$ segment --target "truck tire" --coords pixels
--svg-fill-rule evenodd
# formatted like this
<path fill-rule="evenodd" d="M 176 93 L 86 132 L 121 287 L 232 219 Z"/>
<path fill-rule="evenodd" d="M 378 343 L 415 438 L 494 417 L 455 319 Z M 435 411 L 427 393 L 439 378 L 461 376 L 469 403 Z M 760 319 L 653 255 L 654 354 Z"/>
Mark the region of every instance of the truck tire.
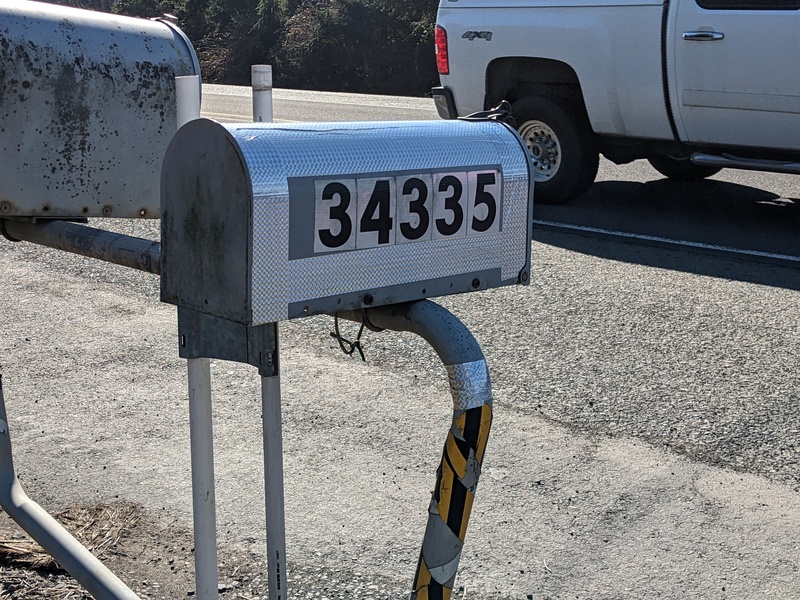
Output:
<path fill-rule="evenodd" d="M 661 174 L 670 179 L 681 181 L 698 181 L 711 176 L 719 172 L 722 168 L 705 165 L 697 165 L 691 162 L 690 158 L 678 158 L 660 154 L 651 156 L 648 160 L 653 168 Z"/>
<path fill-rule="evenodd" d="M 599 153 L 595 136 L 583 111 L 572 103 L 549 98 L 532 96 L 520 99 L 512 105 L 512 114 L 517 124 L 518 131 L 531 153 L 533 163 L 534 203 L 563 204 L 583 194 L 594 181 L 599 166 Z"/>

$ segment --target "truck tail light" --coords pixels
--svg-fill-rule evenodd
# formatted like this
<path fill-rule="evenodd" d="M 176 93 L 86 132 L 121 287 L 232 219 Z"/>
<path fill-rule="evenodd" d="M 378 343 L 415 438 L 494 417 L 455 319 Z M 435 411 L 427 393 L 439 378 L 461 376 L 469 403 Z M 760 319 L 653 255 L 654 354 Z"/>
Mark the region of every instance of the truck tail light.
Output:
<path fill-rule="evenodd" d="M 449 75 L 449 62 L 447 42 L 447 34 L 445 29 L 441 26 L 437 24 L 435 28 L 435 50 L 438 74 L 443 75 Z"/>

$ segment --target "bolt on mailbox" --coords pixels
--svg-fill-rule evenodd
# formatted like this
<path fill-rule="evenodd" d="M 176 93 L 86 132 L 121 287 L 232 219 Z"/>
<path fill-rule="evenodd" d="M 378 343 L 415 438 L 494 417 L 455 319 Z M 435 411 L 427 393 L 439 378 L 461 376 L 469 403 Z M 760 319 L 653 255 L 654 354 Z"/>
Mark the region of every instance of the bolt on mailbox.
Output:
<path fill-rule="evenodd" d="M 527 149 L 512 127 L 497 121 L 442 121 L 306 124 L 241 124 L 224 126 L 202 118 L 181 127 L 166 151 L 162 172 L 162 300 L 196 312 L 253 327 L 268 323 L 315 314 L 336 312 L 528 282 L 530 270 L 532 187 Z"/>

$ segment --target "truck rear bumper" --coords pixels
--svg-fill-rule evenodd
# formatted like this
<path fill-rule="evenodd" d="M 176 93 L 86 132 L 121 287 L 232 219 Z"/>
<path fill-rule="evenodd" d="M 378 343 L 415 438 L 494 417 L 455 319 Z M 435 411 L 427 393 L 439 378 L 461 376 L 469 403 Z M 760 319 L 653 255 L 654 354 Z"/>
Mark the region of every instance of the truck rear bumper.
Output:
<path fill-rule="evenodd" d="M 432 87 L 431 93 L 439 116 L 443 119 L 456 119 L 458 115 L 456 110 L 454 97 L 452 91 L 446 87 Z"/>

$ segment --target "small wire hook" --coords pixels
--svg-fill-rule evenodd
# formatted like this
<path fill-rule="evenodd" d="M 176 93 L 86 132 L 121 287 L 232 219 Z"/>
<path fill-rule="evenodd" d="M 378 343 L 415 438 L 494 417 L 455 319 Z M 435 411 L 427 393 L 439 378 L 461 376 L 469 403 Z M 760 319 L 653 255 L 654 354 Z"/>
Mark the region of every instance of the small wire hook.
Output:
<path fill-rule="evenodd" d="M 365 356 L 361 344 L 361 337 L 365 327 L 366 326 L 362 323 L 357 334 L 355 341 L 349 341 L 340 334 L 339 325 L 339 320 L 338 315 L 334 315 L 334 332 L 330 332 L 331 337 L 337 340 L 342 351 L 349 356 L 353 355 L 357 350 L 363 362 L 366 362 Z"/>

